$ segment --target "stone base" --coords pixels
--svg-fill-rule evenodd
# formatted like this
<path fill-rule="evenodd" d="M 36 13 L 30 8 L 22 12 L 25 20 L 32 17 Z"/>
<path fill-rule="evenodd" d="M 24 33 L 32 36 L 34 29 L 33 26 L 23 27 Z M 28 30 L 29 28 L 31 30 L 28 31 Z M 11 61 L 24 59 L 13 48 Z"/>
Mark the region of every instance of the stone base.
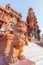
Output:
<path fill-rule="evenodd" d="M 13 64 L 8 64 L 11 65 L 37 65 L 33 62 L 28 60 L 24 60 Z"/>
<path fill-rule="evenodd" d="M 29 60 L 20 60 L 17 62 L 13 63 L 9 63 L 6 57 L 5 56 L 4 61 L 9 65 L 36 65 L 35 62 L 33 62 Z"/>

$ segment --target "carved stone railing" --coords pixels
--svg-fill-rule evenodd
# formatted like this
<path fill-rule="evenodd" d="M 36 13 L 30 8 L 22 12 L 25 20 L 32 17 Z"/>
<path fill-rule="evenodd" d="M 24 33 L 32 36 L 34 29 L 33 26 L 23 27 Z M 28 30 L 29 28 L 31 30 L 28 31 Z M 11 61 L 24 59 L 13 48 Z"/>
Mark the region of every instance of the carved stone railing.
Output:
<path fill-rule="evenodd" d="M 40 41 L 36 39 L 33 39 L 30 37 L 28 38 L 31 43 L 32 43 L 32 42 L 37 44 L 42 47 L 43 47 L 43 42 Z"/>
<path fill-rule="evenodd" d="M 6 35 L 5 33 L 1 38 L 0 36 L 0 54 L 7 55 L 9 54 L 11 46 L 13 39 L 13 35 L 9 34 Z"/>

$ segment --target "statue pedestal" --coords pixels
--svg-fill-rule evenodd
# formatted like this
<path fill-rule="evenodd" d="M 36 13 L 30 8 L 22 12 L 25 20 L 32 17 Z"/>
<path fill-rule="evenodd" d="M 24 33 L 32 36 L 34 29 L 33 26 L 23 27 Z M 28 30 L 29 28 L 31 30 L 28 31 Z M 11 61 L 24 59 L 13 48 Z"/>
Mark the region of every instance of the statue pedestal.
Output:
<path fill-rule="evenodd" d="M 17 63 L 13 64 L 8 64 L 11 65 L 35 65 L 35 63 L 31 61 L 27 60 L 29 61 L 21 61 Z"/>
<path fill-rule="evenodd" d="M 21 60 L 17 62 L 13 63 L 9 63 L 6 58 L 5 56 L 4 61 L 9 65 L 36 65 L 35 62 L 33 62 L 29 60 Z"/>

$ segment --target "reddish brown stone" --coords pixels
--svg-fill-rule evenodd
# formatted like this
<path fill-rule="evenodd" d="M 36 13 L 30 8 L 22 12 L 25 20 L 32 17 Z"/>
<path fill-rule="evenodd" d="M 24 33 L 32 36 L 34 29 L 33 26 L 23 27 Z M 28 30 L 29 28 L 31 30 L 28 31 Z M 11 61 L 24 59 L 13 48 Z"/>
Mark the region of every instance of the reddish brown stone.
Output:
<path fill-rule="evenodd" d="M 26 24 L 22 19 L 22 17 L 21 13 L 19 13 L 11 8 L 9 3 L 8 6 L 7 4 L 5 8 L 4 9 L 1 5 L 0 8 L 0 55 L 4 56 L 3 55 L 6 57 L 6 56 L 10 57 L 10 58 L 12 61 L 11 62 L 14 60 L 15 62 L 15 59 L 16 61 L 15 56 L 18 60 L 20 58 L 20 55 L 23 51 L 23 46 L 28 44 L 28 36 L 27 35 L 30 35 L 31 31 L 32 28 L 36 28 L 39 33 L 39 26 L 37 25 L 37 21 L 32 8 L 29 9 L 29 14 L 28 12 L 29 16 L 28 14 L 27 18 L 26 22 L 27 20 Z M 13 65 L 25 65 L 27 65 L 25 64 L 30 65 L 35 65 L 35 63 L 28 60 L 24 61 L 21 61 L 17 63 L 14 64 L 14 62 Z M 3 61 L 1 61 L 0 59 L 0 63 L 1 62 L 5 61 L 3 62 L 7 63 L 5 65 L 12 65 L 12 64 L 8 64 L 10 63 L 6 61 L 9 60 L 7 58 L 7 60 L 4 58 L 3 57 Z M 22 58 L 24 58 L 23 55 Z M 28 34 L 27 33 L 28 30 Z M 3 63 L 0 64 L 1 65 Z M 12 58 L 12 57 L 13 57 L 14 58 Z M 18 57 L 19 57 L 19 58 L 18 58 Z"/>
<path fill-rule="evenodd" d="M 9 35 L 6 35 L 1 38 L 0 39 L 0 53 L 1 51 L 0 55 L 2 52 L 2 54 L 7 55 L 9 54 L 10 49 L 13 39 L 13 35 L 7 34 Z"/>
<path fill-rule="evenodd" d="M 35 13 L 34 13 L 32 8 L 30 8 L 28 12 L 27 19 L 26 18 L 27 23 L 28 31 L 27 29 L 28 35 L 28 36 L 32 37 L 30 36 L 34 34 L 32 32 L 34 28 L 36 32 L 34 33 L 35 39 L 41 40 L 40 39 L 40 31 L 39 27 L 36 16 L 35 17 Z"/>
<path fill-rule="evenodd" d="M 37 65 L 33 62 L 28 60 L 23 60 L 25 61 L 21 61 L 17 63 L 13 64 L 8 64 L 11 65 Z"/>
<path fill-rule="evenodd" d="M 16 63 L 8 63 L 8 59 L 4 58 L 4 61 L 9 65 L 36 65 L 35 62 L 33 62 L 29 60 L 20 60 Z"/>

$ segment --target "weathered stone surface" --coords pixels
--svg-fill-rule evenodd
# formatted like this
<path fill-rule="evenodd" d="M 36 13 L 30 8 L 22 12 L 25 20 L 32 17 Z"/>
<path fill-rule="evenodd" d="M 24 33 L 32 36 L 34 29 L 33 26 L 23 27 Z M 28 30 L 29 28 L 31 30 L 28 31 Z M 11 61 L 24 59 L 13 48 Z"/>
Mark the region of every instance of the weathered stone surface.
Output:
<path fill-rule="evenodd" d="M 26 35 L 27 29 L 26 28 L 26 24 L 23 22 L 18 22 L 14 27 L 14 32 L 15 30 L 14 34 L 14 38 L 13 45 L 15 49 L 15 51 L 17 51 L 18 55 L 19 56 L 23 50 L 22 49 L 24 45 L 27 45 L 28 39 Z M 16 53 L 14 54 L 17 55 Z"/>
<path fill-rule="evenodd" d="M 10 49 L 13 39 L 13 35 L 9 34 L 8 35 L 4 35 L 4 36 L 0 38 L 0 54 L 8 55 L 10 51 Z"/>
<path fill-rule="evenodd" d="M 28 60 L 23 60 L 25 61 L 21 61 L 17 63 L 13 64 L 8 64 L 11 65 L 35 65 L 35 63 Z"/>
<path fill-rule="evenodd" d="M 16 63 L 8 63 L 8 59 L 6 58 L 4 58 L 4 62 L 5 60 L 8 64 L 9 65 L 27 65 L 25 64 L 30 65 L 36 65 L 35 62 L 33 62 L 29 60 L 20 60 Z"/>

